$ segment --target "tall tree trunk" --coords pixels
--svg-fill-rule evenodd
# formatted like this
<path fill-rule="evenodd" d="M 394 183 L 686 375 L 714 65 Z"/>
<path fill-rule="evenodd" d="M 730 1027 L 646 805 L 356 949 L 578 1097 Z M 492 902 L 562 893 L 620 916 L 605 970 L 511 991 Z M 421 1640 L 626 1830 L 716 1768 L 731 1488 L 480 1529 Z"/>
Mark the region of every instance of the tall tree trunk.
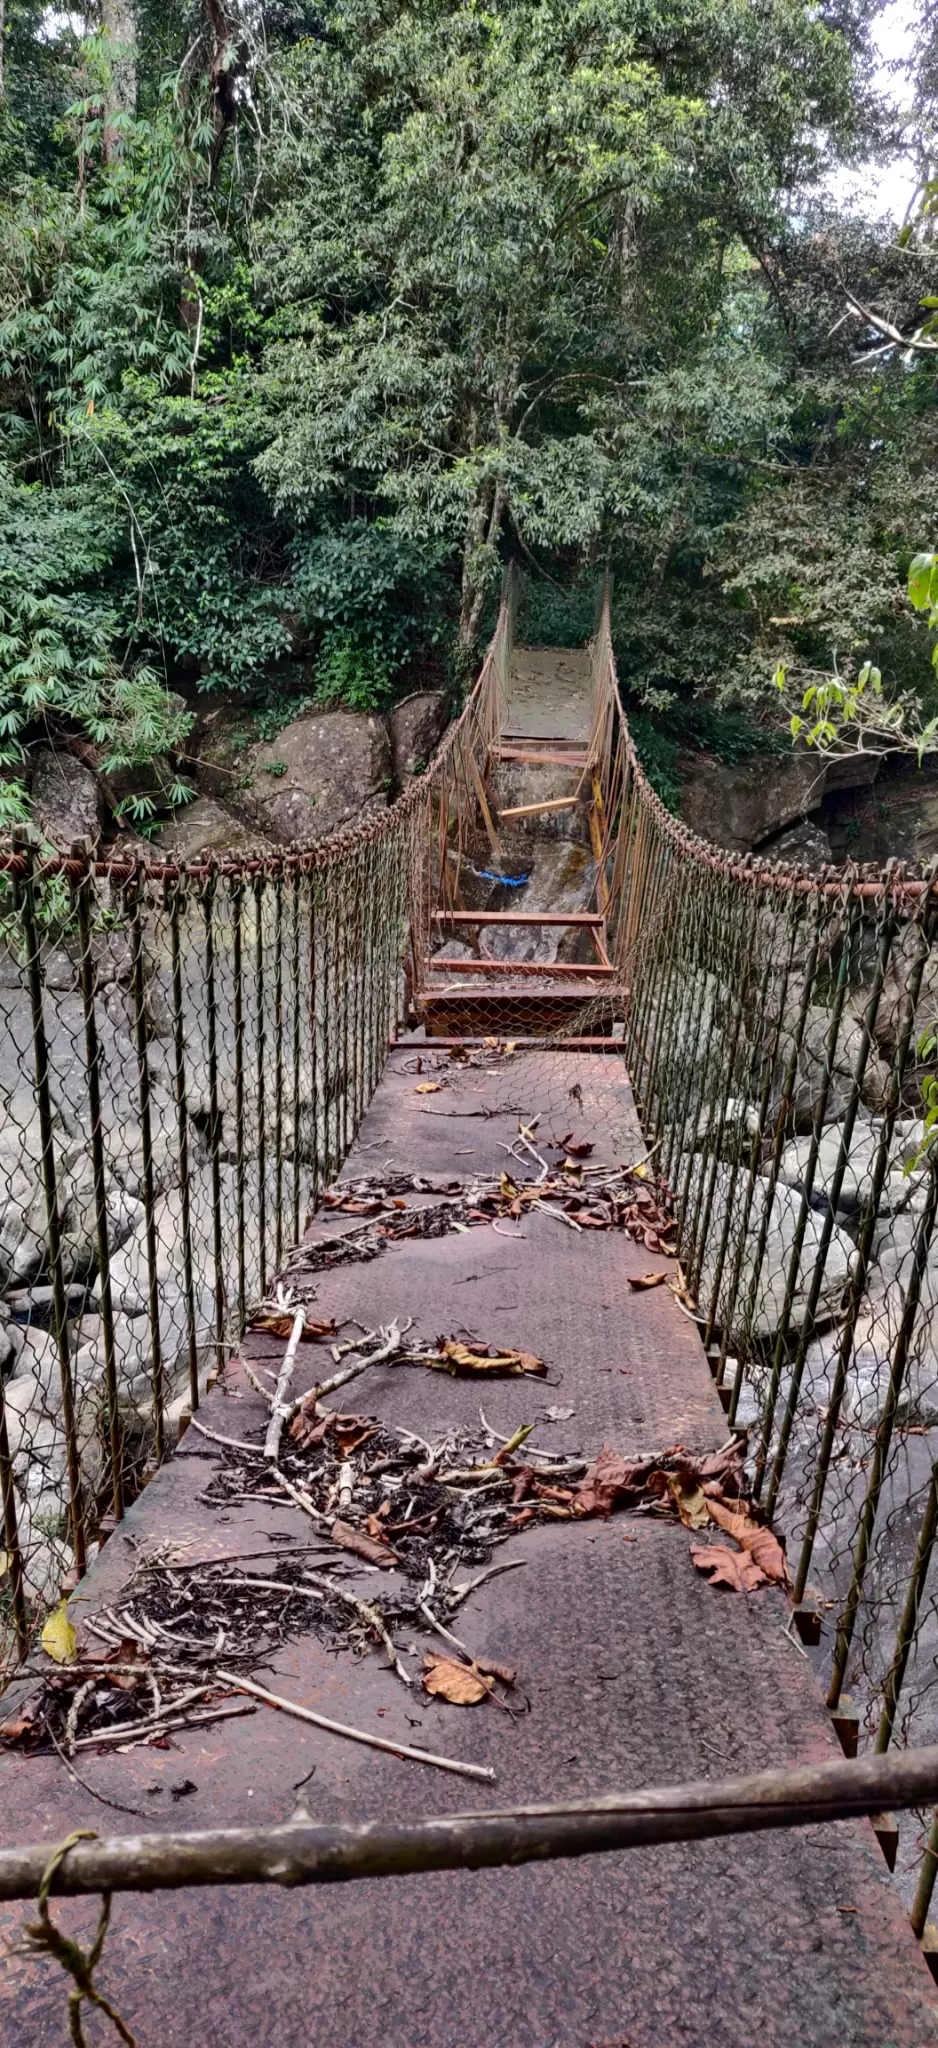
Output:
<path fill-rule="evenodd" d="M 473 507 L 468 525 L 464 553 L 459 637 L 463 645 L 471 647 L 474 643 L 484 603 L 488 572 L 491 567 L 494 547 L 507 501 L 507 494 L 502 484 L 489 482 L 484 485 L 479 498 Z"/>
<path fill-rule="evenodd" d="M 106 162 L 110 162 L 121 151 L 121 134 L 119 121 L 115 117 L 135 114 L 137 94 L 136 63 L 136 25 L 132 0 L 101 0 L 101 25 L 112 46 L 110 57 L 110 85 L 104 110 L 103 153 Z"/>

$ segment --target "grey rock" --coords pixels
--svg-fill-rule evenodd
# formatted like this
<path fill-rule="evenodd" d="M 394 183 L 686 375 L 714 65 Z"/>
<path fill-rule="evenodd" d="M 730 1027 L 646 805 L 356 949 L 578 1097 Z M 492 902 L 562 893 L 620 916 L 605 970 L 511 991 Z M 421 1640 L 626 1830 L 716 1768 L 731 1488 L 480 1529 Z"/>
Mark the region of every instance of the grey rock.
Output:
<path fill-rule="evenodd" d="M 179 808 L 153 835 L 150 848 L 159 857 L 185 865 L 201 852 L 258 846 L 261 851 L 267 843 L 258 839 L 257 832 L 248 827 L 242 819 L 211 796 L 202 796 Z"/>
<path fill-rule="evenodd" d="M 66 950 L 58 947 L 51 949 L 44 954 L 42 962 L 43 980 L 46 988 L 51 991 L 67 991 L 73 989 L 77 983 L 76 967 Z"/>
<path fill-rule="evenodd" d="M 398 785 L 404 785 L 427 766 L 437 748 L 446 726 L 446 700 L 443 691 L 418 691 L 396 703 L 389 714 L 393 776 Z"/>
<path fill-rule="evenodd" d="M 771 1199 L 771 1183 L 766 1176 L 758 1176 L 755 1184 L 735 1311 L 734 1337 L 755 1283 L 755 1300 L 751 1335 L 767 1340 L 775 1336 L 781 1323 L 801 1204 L 800 1191 L 780 1183 Z M 716 1277 L 716 1267 L 728 1206 L 732 1205 L 729 1242 L 735 1245 L 737 1229 L 742 1229 L 746 1175 L 740 1171 L 734 1183 L 730 1166 L 717 1161 L 707 1242 L 703 1255 L 699 1293 L 701 1302 L 708 1305 Z M 857 1255 L 850 1237 L 835 1225 L 826 1256 L 817 1309 L 818 1322 L 836 1316 Z M 796 1332 L 804 1324 L 819 1254 L 824 1219 L 813 1211 L 809 1212 L 797 1264 L 789 1327 Z M 707 1155 L 695 1155 L 690 1178 L 689 1214 L 693 1215 L 702 1171 L 709 1185 L 711 1163 Z M 755 1252 L 767 1206 L 768 1218 L 765 1252 L 759 1276 L 755 1282 Z M 724 1291 L 729 1286 L 728 1260 L 720 1282 Z"/>
<path fill-rule="evenodd" d="M 830 840 L 822 828 L 808 819 L 788 828 L 775 837 L 760 843 L 759 858 L 817 871 L 832 863 L 833 857 Z"/>
<path fill-rule="evenodd" d="M 96 847 L 100 836 L 100 796 L 97 776 L 94 771 L 70 753 L 40 746 L 33 753 L 32 803 L 35 816 L 43 835 L 59 849 L 68 852 L 77 840 L 89 838 Z"/>
<path fill-rule="evenodd" d="M 689 771 L 680 798 L 682 816 L 693 831 L 710 842 L 739 851 L 749 850 L 803 818 L 820 804 L 825 788 L 825 764 L 809 754 L 792 752 L 791 756 L 756 756 L 734 767 L 706 757 L 695 757 L 687 764 Z"/>
<path fill-rule="evenodd" d="M 268 838 L 288 846 L 326 837 L 369 812 L 385 807 L 392 770 L 390 740 L 384 723 L 376 716 L 337 711 L 302 716 L 293 721 L 270 743 L 255 749 L 251 757 L 253 788 L 243 796 L 245 809 Z"/>
<path fill-rule="evenodd" d="M 924 1136 L 924 1124 L 908 1118 L 897 1123 L 886 1164 L 887 1170 L 878 1205 L 881 1214 L 918 1206 L 924 1195 L 927 1174 L 924 1169 L 908 1172 L 916 1158 Z M 847 1216 L 863 1208 L 872 1192 L 874 1170 L 880 1147 L 882 1123 L 860 1116 L 855 1123 L 836 1208 Z M 826 1127 L 820 1140 L 813 1178 L 812 1197 L 815 1206 L 822 1206 L 830 1193 L 841 1155 L 843 1124 Z M 803 1187 L 813 1146 L 810 1135 L 794 1138 L 785 1148 L 780 1163 L 780 1179 L 792 1187 Z"/>

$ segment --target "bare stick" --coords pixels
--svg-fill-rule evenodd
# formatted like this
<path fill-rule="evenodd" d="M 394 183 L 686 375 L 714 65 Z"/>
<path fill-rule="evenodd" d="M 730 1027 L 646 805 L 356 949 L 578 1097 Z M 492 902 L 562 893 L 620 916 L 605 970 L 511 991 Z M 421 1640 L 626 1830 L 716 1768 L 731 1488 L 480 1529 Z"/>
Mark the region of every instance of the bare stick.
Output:
<path fill-rule="evenodd" d="M 291 1411 L 286 1404 L 286 1397 L 295 1367 L 297 1351 L 305 1326 L 306 1314 L 305 1307 L 301 1307 L 296 1312 L 286 1350 L 279 1374 L 274 1394 L 270 1399 L 271 1412 L 264 1444 L 264 1455 L 269 1462 L 276 1463 L 283 1426 Z"/>
<path fill-rule="evenodd" d="M 475 1655 L 462 1640 L 457 1637 L 440 1622 L 429 1607 L 424 1601 L 419 1601 L 419 1609 L 431 1629 L 449 1643 L 475 1662 Z"/>
<path fill-rule="evenodd" d="M 494 1782 L 496 1773 L 490 1768 L 446 1758 L 347 1726 L 273 1693 L 249 1680 L 219 1670 L 217 1674 L 220 1681 L 247 1692 L 252 1696 L 295 1717 L 327 1731 L 399 1757 L 436 1767 L 448 1772 Z"/>
<path fill-rule="evenodd" d="M 542 1200 L 530 1203 L 530 1207 L 548 1215 L 561 1222 L 576 1231 L 582 1233 L 583 1226 L 579 1224 L 563 1210 L 550 1207 L 546 1201 Z"/>
<path fill-rule="evenodd" d="M 167 1713 L 161 1720 L 144 1723 L 129 1724 L 123 1728 L 108 1730 L 78 1739 L 76 1747 L 80 1749 L 121 1742 L 128 1743 L 138 1740 L 145 1740 L 173 1731 L 215 1722 L 221 1719 L 237 1717 L 255 1710 L 247 1706 L 230 1704 L 207 1708 L 203 1711 L 173 1715 Z"/>
<path fill-rule="evenodd" d="M 472 1593 L 477 1590 L 490 1579 L 500 1574 L 525 1565 L 529 1561 L 525 1559 L 516 1559 L 499 1562 L 493 1565 L 462 1587 L 452 1589 L 447 1597 L 455 1610 Z"/>
<path fill-rule="evenodd" d="M 240 1883 L 328 1883 L 455 1868 L 480 1868 L 622 1850 L 665 1842 L 697 1840 L 843 1820 L 879 1811 L 932 1805 L 938 1797 L 938 1746 L 731 1779 L 596 1795 L 559 1804 L 441 1816 L 408 1823 L 368 1822 L 317 1825 L 294 1821 L 266 1828 L 164 1832 L 79 1841 L 64 1855 L 48 1886 L 52 1896 Z M 0 1900 L 35 1897 L 49 1862 L 49 1844 L 0 1849 Z"/>
<path fill-rule="evenodd" d="M 71 1781 L 101 1803 L 115 1810 L 140 1818 L 150 1818 L 149 1812 L 113 1799 L 99 1791 L 77 1772 L 72 1762 L 58 1742 L 47 1717 L 45 1725 L 45 1730 Z"/>
<path fill-rule="evenodd" d="M 311 1519 L 320 1524 L 328 1524 L 329 1518 L 318 1510 L 303 1492 L 289 1480 L 278 1465 L 273 1465 L 272 1470 L 279 1483 L 290 1497 Z"/>
<path fill-rule="evenodd" d="M 369 1335 L 380 1335 L 383 1341 L 379 1348 L 346 1367 L 319 1385 L 316 1390 L 317 1402 L 362 1374 L 372 1366 L 385 1361 L 393 1356 L 400 1350 L 404 1337 L 412 1326 L 413 1318 L 409 1318 L 401 1327 L 396 1322 Z M 301 1405 L 296 1402 L 293 1412 Z"/>
<path fill-rule="evenodd" d="M 190 1417 L 190 1427 L 196 1429 L 198 1433 L 210 1440 L 223 1446 L 249 1453 L 254 1456 L 260 1458 L 264 1455 L 262 1446 L 256 1444 L 252 1445 L 242 1440 L 237 1440 L 220 1434 L 210 1429 L 202 1423 L 194 1415 Z"/>

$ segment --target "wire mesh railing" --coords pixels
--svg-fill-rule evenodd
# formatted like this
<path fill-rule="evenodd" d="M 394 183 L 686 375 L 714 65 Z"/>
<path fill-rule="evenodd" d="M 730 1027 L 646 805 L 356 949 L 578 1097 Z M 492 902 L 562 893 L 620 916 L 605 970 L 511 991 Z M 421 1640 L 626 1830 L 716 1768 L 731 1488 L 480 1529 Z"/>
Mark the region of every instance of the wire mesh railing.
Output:
<path fill-rule="evenodd" d="M 938 1012 L 938 882 L 893 862 L 883 871 L 851 866 L 817 872 L 730 855 L 696 837 L 660 803 L 640 768 L 618 693 L 606 599 L 596 645 L 623 759 L 615 953 L 627 982 L 625 1050 L 644 1129 L 675 1202 L 680 1260 L 730 1426 L 748 1429 L 754 1492 L 786 1537 L 800 1630 L 818 1666 L 842 1737 L 882 1751 L 895 1742 L 928 1742 L 938 1724 L 938 1575 L 931 1572 L 938 1525 L 938 1462 L 930 1434 L 938 1425 L 938 1159 L 924 1121 L 923 1092 L 934 1066 L 924 1055 Z M 922 1864 L 922 1820 L 904 1824 L 902 1875 L 910 1899 L 921 1871 L 913 1918 L 923 1932 L 938 1862 L 938 1826 Z"/>
<path fill-rule="evenodd" d="M 493 640 L 474 691 L 427 772 L 390 805 L 322 843 L 281 854 L 202 858 L 186 866 L 144 860 L 97 862 L 86 845 L 56 855 L 27 827 L 0 851 L 0 1498 L 0 1677 L 25 1652 L 44 1613 L 72 1583 L 176 1438 L 304 1228 L 350 1147 L 424 954 L 441 816 L 463 789 L 474 798 L 473 749 L 497 733 L 510 653 L 513 588 L 508 581 Z"/>

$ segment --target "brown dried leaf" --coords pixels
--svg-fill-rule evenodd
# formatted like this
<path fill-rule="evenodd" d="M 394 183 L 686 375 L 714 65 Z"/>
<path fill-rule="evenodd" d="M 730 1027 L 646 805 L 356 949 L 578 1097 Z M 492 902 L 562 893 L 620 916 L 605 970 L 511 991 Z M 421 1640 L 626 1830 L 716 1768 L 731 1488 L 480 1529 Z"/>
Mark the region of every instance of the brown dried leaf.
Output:
<path fill-rule="evenodd" d="M 258 1311 L 250 1320 L 250 1329 L 257 1331 L 263 1331 L 281 1337 L 289 1337 L 292 1332 L 295 1312 L 291 1310 L 282 1313 Z M 335 1334 L 335 1324 L 333 1319 L 317 1320 L 306 1317 L 301 1341 L 308 1341 Z"/>
<path fill-rule="evenodd" d="M 414 1091 L 421 1094 L 427 1094 L 435 1092 L 440 1092 L 442 1085 L 439 1081 L 425 1081 L 417 1084 Z"/>
<path fill-rule="evenodd" d="M 453 1704 L 466 1706 L 478 1703 L 489 1695 L 491 1688 L 475 1669 L 455 1659 L 429 1652 L 424 1655 L 423 1685 L 427 1693 Z"/>
<path fill-rule="evenodd" d="M 574 1492 L 575 1509 L 578 1514 L 608 1516 L 625 1495 L 641 1490 L 648 1466 L 638 1468 L 628 1464 L 608 1444 L 604 1444 Z"/>
<path fill-rule="evenodd" d="M 583 1159 L 591 1155 L 595 1148 L 593 1143 L 581 1140 L 577 1141 L 568 1136 L 563 1142 L 565 1151 L 575 1159 Z"/>
<path fill-rule="evenodd" d="M 645 1274 L 637 1277 L 628 1276 L 628 1285 L 635 1291 L 642 1291 L 659 1286 L 667 1280 L 668 1276 L 664 1270 Z"/>
<path fill-rule="evenodd" d="M 388 1543 L 376 1540 L 338 1518 L 331 1524 L 330 1535 L 332 1542 L 341 1548 L 361 1557 L 365 1561 L 388 1570 L 400 1561 L 398 1554 Z"/>
<path fill-rule="evenodd" d="M 772 1531 L 758 1524 L 746 1514 L 729 1509 L 723 1503 L 708 1496 L 707 1503 L 709 1517 L 734 1538 L 749 1555 L 765 1578 L 784 1586 L 788 1585 L 788 1573 L 784 1550 Z"/>
<path fill-rule="evenodd" d="M 547 1370 L 545 1362 L 534 1354 L 518 1351 L 496 1351 L 490 1356 L 487 1348 L 471 1346 L 453 1339 L 441 1341 L 439 1353 L 428 1358 L 426 1362 L 438 1369 L 442 1369 L 454 1374 L 463 1373 L 517 1376 L 528 1374 L 543 1376 Z"/>
<path fill-rule="evenodd" d="M 706 1546 L 692 1546 L 690 1552 L 691 1558 L 696 1568 L 711 1573 L 711 1584 L 724 1584 L 738 1592 L 748 1592 L 765 1582 L 765 1575 L 753 1558 L 742 1552 L 733 1552 L 721 1545 Z"/>

